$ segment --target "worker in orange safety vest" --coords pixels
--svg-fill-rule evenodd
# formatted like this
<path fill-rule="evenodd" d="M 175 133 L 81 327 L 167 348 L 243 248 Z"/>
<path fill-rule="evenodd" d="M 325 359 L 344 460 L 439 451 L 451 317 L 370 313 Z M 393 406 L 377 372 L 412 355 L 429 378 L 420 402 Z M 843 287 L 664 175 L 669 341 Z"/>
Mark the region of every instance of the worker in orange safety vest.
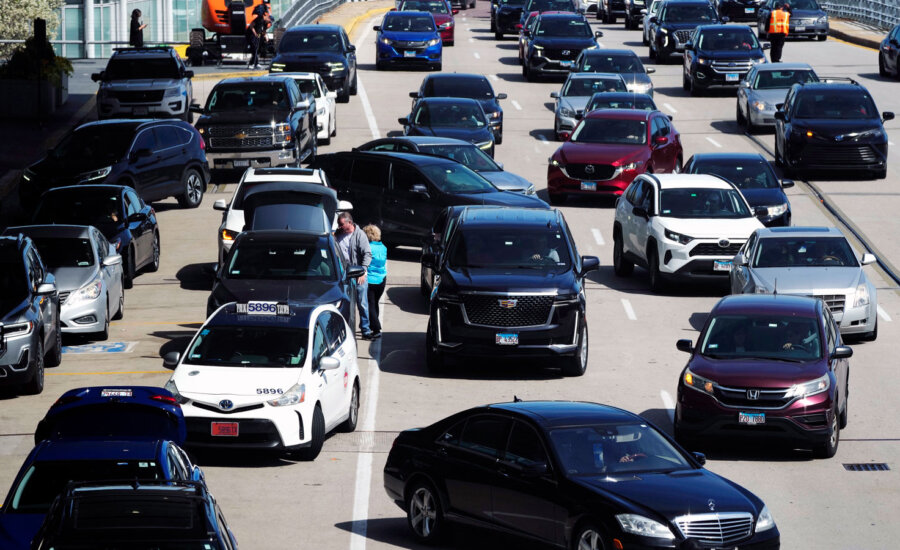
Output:
<path fill-rule="evenodd" d="M 772 62 L 780 62 L 781 60 L 784 43 L 789 31 L 789 27 L 790 13 L 788 12 L 784 3 L 778 2 L 775 7 L 775 10 L 771 12 L 768 29 L 767 36 L 772 45 L 770 57 Z"/>

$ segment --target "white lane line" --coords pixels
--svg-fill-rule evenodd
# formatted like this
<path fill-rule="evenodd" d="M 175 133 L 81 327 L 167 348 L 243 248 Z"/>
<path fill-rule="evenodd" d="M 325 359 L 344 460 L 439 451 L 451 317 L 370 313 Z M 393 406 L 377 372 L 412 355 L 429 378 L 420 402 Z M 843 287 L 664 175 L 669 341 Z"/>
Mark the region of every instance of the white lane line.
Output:
<path fill-rule="evenodd" d="M 592 228 L 591 231 L 597 244 L 601 246 L 605 245 L 605 242 L 599 229 L 595 228 Z"/>
<path fill-rule="evenodd" d="M 667 103 L 664 103 L 663 106 L 667 109 L 673 113 L 677 113 L 678 112 L 674 107 Z"/>
<path fill-rule="evenodd" d="M 468 38 L 468 42 L 473 43 L 474 43 L 474 39 L 472 38 Z"/>
<path fill-rule="evenodd" d="M 720 148 L 723 146 L 720 144 L 712 138 L 710 137 L 706 137 L 707 142 L 708 141 L 715 146 L 715 147 Z"/>
<path fill-rule="evenodd" d="M 490 74 L 489 76 L 492 80 L 497 81 L 499 80 L 498 76 L 495 74 Z"/>
<path fill-rule="evenodd" d="M 631 304 L 629 300 L 622 298 L 621 302 L 626 314 L 627 318 L 632 321 L 636 321 L 637 319 L 635 313 Z"/>
<path fill-rule="evenodd" d="M 537 136 L 539 140 L 545 144 L 549 143 L 547 139 L 544 135 L 540 134 Z"/>
<path fill-rule="evenodd" d="M 538 153 L 540 154 L 541 152 L 541 148 L 536 145 L 534 145 L 534 150 Z"/>
<path fill-rule="evenodd" d="M 674 423 L 675 404 L 670 394 L 666 390 L 661 390 L 660 393 L 664 406 L 669 417 L 670 421 Z"/>
<path fill-rule="evenodd" d="M 892 319 L 888 313 L 880 306 L 882 305 L 878 305 L 877 308 L 877 312 L 879 316 L 887 322 L 891 322 L 893 320 Z"/>
<path fill-rule="evenodd" d="M 477 59 L 480 59 L 481 56 L 480 55 L 478 52 L 473 52 L 473 56 Z"/>
<path fill-rule="evenodd" d="M 375 117 L 366 93 L 362 80 L 357 75 L 357 94 L 363 107 L 364 111 L 373 139 L 377 139 L 380 138 L 380 134 Z M 360 43 L 364 43 L 370 31 L 371 27 L 367 27 L 360 39 Z"/>
<path fill-rule="evenodd" d="M 512 105 L 518 110 L 522 110 L 522 108 L 520 104 L 516 101 L 515 100 L 511 100 Z"/>
<path fill-rule="evenodd" d="M 890 141 L 889 140 L 889 145 L 892 146 L 894 146 L 894 142 Z"/>

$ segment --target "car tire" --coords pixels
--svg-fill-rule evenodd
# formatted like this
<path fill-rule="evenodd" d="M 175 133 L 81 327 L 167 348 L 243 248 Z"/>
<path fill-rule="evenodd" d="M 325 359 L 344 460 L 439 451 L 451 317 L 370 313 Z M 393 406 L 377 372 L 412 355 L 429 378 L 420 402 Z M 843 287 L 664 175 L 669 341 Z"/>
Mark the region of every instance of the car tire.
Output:
<path fill-rule="evenodd" d="M 647 35 L 646 32 L 642 31 L 642 42 L 644 46 L 649 46 L 649 40 Z"/>
<path fill-rule="evenodd" d="M 827 35 L 825 34 L 820 34 L 822 35 L 817 35 L 817 40 L 820 41 L 826 41 L 827 39 Z"/>
<path fill-rule="evenodd" d="M 320 453 L 324 442 L 325 434 L 325 423 L 324 416 L 321 409 L 321 405 L 317 404 L 315 407 L 311 424 L 311 438 L 309 447 L 300 449 L 297 453 L 298 458 L 303 461 L 312 461 L 316 459 Z"/>
<path fill-rule="evenodd" d="M 93 339 L 99 341 L 104 341 L 108 340 L 109 336 L 110 326 L 110 309 L 109 302 L 107 296 L 106 313 L 105 311 L 104 325 L 102 329 L 96 333 Z"/>
<path fill-rule="evenodd" d="M 552 205 L 563 205 L 566 201 L 566 195 L 563 193 L 556 193 L 548 192 L 548 197 Z"/>
<path fill-rule="evenodd" d="M 818 458 L 831 458 L 835 456 L 840 442 L 840 425 L 839 414 L 836 409 L 833 415 L 832 426 L 832 434 L 827 442 L 816 445 L 814 450 L 815 454 Z"/>
<path fill-rule="evenodd" d="M 358 76 L 354 73 L 354 78 L 349 90 L 349 95 L 355 96 L 358 92 Z"/>
<path fill-rule="evenodd" d="M 349 103 L 350 99 L 350 95 L 351 94 L 348 93 L 344 94 L 338 94 L 336 101 L 338 103 L 342 103 L 344 104 Z"/>
<path fill-rule="evenodd" d="M 567 377 L 575 377 L 584 375 L 587 367 L 589 346 L 587 324 L 582 322 L 582 326 L 578 336 L 578 346 L 574 355 L 561 358 L 561 370 L 563 375 Z"/>
<path fill-rule="evenodd" d="M 358 380 L 354 380 L 353 387 L 350 399 L 348 418 L 339 426 L 339 431 L 346 433 L 349 433 L 355 431 L 358 423 L 360 400 L 360 390 Z"/>
<path fill-rule="evenodd" d="M 682 84 L 683 90 L 688 91 L 690 91 L 691 86 L 686 72 L 683 71 L 682 76 Z"/>
<path fill-rule="evenodd" d="M 848 415 L 849 407 L 849 403 L 848 398 L 845 397 L 845 405 L 839 416 L 839 425 L 841 429 L 845 429 L 848 423 L 849 413 Z M 845 388 L 845 396 L 849 395 L 848 394 Z"/>
<path fill-rule="evenodd" d="M 427 283 L 423 271 L 422 273 L 420 269 L 420 294 L 425 298 L 429 298 L 431 291 Z"/>
<path fill-rule="evenodd" d="M 888 77 L 890 76 L 887 70 L 884 59 L 883 54 L 879 53 L 878 61 L 879 75 L 883 77 Z"/>
<path fill-rule="evenodd" d="M 503 33 L 498 31 L 494 31 L 495 40 L 499 40 L 497 41 L 503 40 Z"/>
<path fill-rule="evenodd" d="M 604 536 L 603 532 L 597 525 L 592 522 L 585 522 L 573 531 L 573 536 L 569 546 L 573 550 L 606 550 L 607 546 L 603 541 Z"/>
<path fill-rule="evenodd" d="M 186 122 L 189 124 L 193 124 L 193 114 L 189 109 L 187 107 L 181 118 Z"/>
<path fill-rule="evenodd" d="M 184 170 L 181 180 L 181 186 L 183 193 L 177 198 L 179 205 L 183 208 L 195 208 L 199 206 L 202 200 L 205 189 L 205 184 L 203 177 L 197 169 L 191 167 Z"/>
<path fill-rule="evenodd" d="M 59 320 L 58 319 L 55 328 L 56 332 L 56 336 L 54 339 L 53 347 L 45 354 L 44 361 L 44 365 L 49 368 L 55 367 L 61 364 L 62 356 L 62 334 Z"/>
<path fill-rule="evenodd" d="M 499 134 L 499 135 L 495 137 L 495 145 L 499 145 L 502 144 L 503 138 L 502 133 Z"/>
<path fill-rule="evenodd" d="M 120 320 L 124 318 L 125 301 L 124 282 L 123 280 L 121 284 L 123 289 L 120 295 L 119 302 L 117 311 L 112 320 Z"/>
<path fill-rule="evenodd" d="M 679 155 L 676 159 L 675 165 L 673 167 L 672 173 L 679 174 L 683 172 L 683 159 L 681 155 Z"/>
<path fill-rule="evenodd" d="M 693 451 L 698 449 L 697 440 L 696 438 L 688 434 L 680 427 L 678 422 L 675 420 L 673 428 L 673 434 L 676 441 L 678 443 L 684 448 L 689 451 Z"/>
<path fill-rule="evenodd" d="M 765 24 L 759 24 L 758 22 L 757 29 L 758 40 L 763 40 L 767 39 L 767 32 L 763 30 L 765 28 Z"/>
<path fill-rule="evenodd" d="M 161 246 L 160 237 L 158 231 L 154 231 L 154 239 L 152 245 L 152 250 L 151 261 L 146 267 L 146 272 L 157 272 L 160 266 Z"/>
<path fill-rule="evenodd" d="M 22 393 L 30 395 L 36 395 L 42 393 L 44 386 L 44 358 L 43 345 L 41 341 L 42 337 L 39 333 L 37 337 L 38 340 L 35 347 L 35 353 L 31 356 L 33 357 L 32 370 L 32 378 L 22 386 Z"/>
<path fill-rule="evenodd" d="M 665 288 L 665 282 L 659 268 L 659 256 L 655 246 L 649 247 L 647 252 L 648 268 L 650 280 L 650 288 L 655 293 L 661 293 Z"/>
<path fill-rule="evenodd" d="M 657 55 L 655 50 L 652 45 L 649 45 L 648 52 L 648 58 L 651 60 L 655 60 L 657 59 Z"/>
<path fill-rule="evenodd" d="M 426 331 L 425 353 L 426 365 L 429 372 L 436 373 L 440 373 L 444 371 L 446 367 L 446 362 L 442 353 L 436 349 L 436 344 L 434 338 L 430 319 Z"/>
<path fill-rule="evenodd" d="M 132 289 L 135 275 L 134 251 L 130 246 L 126 251 L 126 253 L 123 257 L 123 271 L 124 281 L 123 285 L 125 289 Z"/>
<path fill-rule="evenodd" d="M 433 485 L 422 478 L 412 483 L 406 493 L 405 507 L 407 512 L 407 524 L 415 539 L 422 543 L 430 544 L 440 540 L 443 531 L 444 517 L 440 497 Z"/>
<path fill-rule="evenodd" d="M 614 25 L 617 21 L 617 16 L 611 13 L 607 16 L 607 23 L 610 24 Z"/>
<path fill-rule="evenodd" d="M 704 90 L 700 87 L 696 85 L 692 77 L 689 81 L 689 92 L 692 97 L 699 97 L 704 95 Z"/>
<path fill-rule="evenodd" d="M 876 317 L 876 321 L 874 326 L 873 331 L 869 332 L 863 334 L 862 339 L 864 341 L 876 341 L 878 334 L 878 321 Z"/>
<path fill-rule="evenodd" d="M 624 251 L 624 247 L 620 230 L 614 231 L 613 240 L 613 260 L 614 274 L 619 277 L 625 277 L 629 276 L 633 273 L 634 263 L 628 260 L 625 256 Z"/>
<path fill-rule="evenodd" d="M 490 27 L 489 32 L 496 33 L 497 31 L 496 22 L 494 18 L 492 16 L 490 23 Z M 496 39 L 496 34 L 495 37 Z"/>

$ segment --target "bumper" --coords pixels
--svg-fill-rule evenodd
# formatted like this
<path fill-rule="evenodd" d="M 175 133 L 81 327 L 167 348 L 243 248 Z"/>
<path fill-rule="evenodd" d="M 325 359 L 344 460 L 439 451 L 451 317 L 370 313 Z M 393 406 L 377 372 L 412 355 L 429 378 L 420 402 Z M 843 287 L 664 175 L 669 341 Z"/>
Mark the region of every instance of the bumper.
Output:
<path fill-rule="evenodd" d="M 250 409 L 230 414 L 218 414 L 211 409 L 215 408 L 203 403 L 202 408 L 193 401 L 182 406 L 187 427 L 186 445 L 198 448 L 266 449 L 283 450 L 292 450 L 309 446 L 311 442 L 311 425 L 309 421 L 314 403 L 306 403 L 296 407 L 272 407 L 266 404 L 246 406 L 238 405 L 234 409 Z M 212 422 L 231 423 L 237 424 L 237 436 L 212 436 Z"/>
<path fill-rule="evenodd" d="M 440 36 L 443 44 L 450 44 L 450 45 L 454 44 L 454 39 L 455 31 L 454 27 L 448 27 L 450 28 L 445 28 L 440 31 Z"/>
<path fill-rule="evenodd" d="M 790 210 L 778 216 L 760 216 L 758 218 L 763 225 L 767 227 L 785 227 L 790 226 L 791 218 L 791 213 Z"/>
<path fill-rule="evenodd" d="M 396 50 L 394 47 L 385 45 L 379 43 L 377 47 L 377 58 L 378 62 L 393 65 L 409 65 L 416 66 L 435 65 L 442 62 L 442 51 L 440 46 L 434 46 L 419 50 Z"/>
<path fill-rule="evenodd" d="M 868 333 L 874 331 L 877 319 L 877 308 L 874 295 L 872 296 L 870 304 L 863 306 L 846 308 L 841 315 L 835 315 L 835 319 L 839 325 L 839 329 L 842 335 Z M 851 292 L 850 297 L 852 298 L 854 294 Z"/>
<path fill-rule="evenodd" d="M 60 326 L 63 333 L 73 333 L 77 334 L 98 332 L 104 329 L 107 312 L 106 303 L 107 295 L 102 295 L 96 299 L 71 305 L 66 303 L 61 306 L 60 317 Z"/>
<path fill-rule="evenodd" d="M 684 540 L 678 541 L 673 540 L 655 539 L 617 532 L 614 536 L 621 541 L 623 548 L 630 550 L 690 549 L 697 548 L 722 548 L 722 550 L 780 550 L 780 534 L 776 527 L 754 535 L 751 539 L 744 541 L 737 541 L 724 546 L 718 546 L 712 547 L 698 543 L 693 540 L 689 543 Z"/>
<path fill-rule="evenodd" d="M 680 261 L 670 260 L 669 265 L 664 265 L 662 261 L 660 267 L 661 276 L 669 280 L 696 281 L 700 282 L 704 281 L 726 285 L 730 283 L 729 275 L 730 271 L 715 271 L 714 266 L 715 260 L 731 260 L 733 256 L 728 257 L 701 259 L 695 259 L 688 261 Z"/>
<path fill-rule="evenodd" d="M 756 126 L 762 126 L 775 127 L 775 120 L 774 115 L 775 111 L 774 107 L 765 109 L 761 111 L 758 110 L 751 105 L 748 110 L 750 122 Z"/>
<path fill-rule="evenodd" d="M 184 115 L 189 103 L 184 96 L 177 96 L 170 99 L 164 99 L 162 103 L 142 104 L 123 104 L 113 97 L 97 102 L 98 115 L 99 119 L 118 118 L 128 118 L 179 117 Z"/>
<path fill-rule="evenodd" d="M 558 60 L 537 56 L 533 56 L 526 60 L 529 71 L 539 75 L 552 75 L 567 76 L 571 72 L 570 70 L 574 64 L 574 60 Z"/>
<path fill-rule="evenodd" d="M 550 166 L 548 170 L 548 192 L 555 194 L 566 194 L 596 196 L 620 196 L 631 182 L 640 172 L 636 170 L 626 170 L 607 180 L 577 180 L 569 177 L 557 167 Z"/>
<path fill-rule="evenodd" d="M 31 379 L 32 375 L 29 369 L 30 350 L 32 341 L 31 337 L 26 336 L 21 338 L 6 339 L 0 352 L 0 387 L 16 385 L 27 382 Z"/>
<path fill-rule="evenodd" d="M 349 93 L 349 87 L 347 87 L 349 82 L 347 76 L 348 71 L 342 71 L 342 73 L 326 74 L 321 75 L 329 91 L 333 91 L 341 93 Z"/>
<path fill-rule="evenodd" d="M 805 38 L 824 36 L 828 36 L 829 26 L 827 23 L 822 25 L 802 26 L 802 31 L 800 26 L 795 27 L 792 25 L 789 30 L 788 38 L 807 37 Z"/>
<path fill-rule="evenodd" d="M 571 133 L 580 121 L 582 117 L 574 116 L 563 116 L 557 111 L 556 117 L 555 130 L 558 133 Z"/>
<path fill-rule="evenodd" d="M 698 66 L 693 72 L 692 81 L 695 86 L 706 89 L 711 88 L 737 88 L 744 79 L 748 71 L 728 73 L 721 73 L 716 71 L 709 67 L 702 66 Z"/>
<path fill-rule="evenodd" d="M 521 13 L 515 13 L 510 15 L 499 14 L 495 19 L 496 32 L 511 34 L 518 34 L 520 30 L 516 27 L 520 23 Z"/>
<path fill-rule="evenodd" d="M 249 167 L 258 168 L 274 167 L 294 163 L 297 159 L 294 147 L 281 149 L 254 151 L 211 151 L 207 149 L 207 159 L 212 169 L 245 169 Z M 248 162 L 248 165 L 237 165 L 242 161 Z"/>
<path fill-rule="evenodd" d="M 887 162 L 888 144 L 858 144 L 848 143 L 844 145 L 821 144 L 797 141 L 794 137 L 791 144 L 790 149 L 784 160 L 789 164 L 791 168 L 811 170 L 866 171 L 878 171 L 887 169 Z"/>

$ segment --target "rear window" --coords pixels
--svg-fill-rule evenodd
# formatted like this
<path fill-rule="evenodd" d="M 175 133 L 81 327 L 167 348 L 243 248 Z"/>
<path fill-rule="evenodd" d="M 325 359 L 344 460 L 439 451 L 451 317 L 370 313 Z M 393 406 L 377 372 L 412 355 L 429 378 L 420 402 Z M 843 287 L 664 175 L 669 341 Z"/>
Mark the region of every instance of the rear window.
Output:
<path fill-rule="evenodd" d="M 51 419 L 51 423 L 42 429 L 44 439 L 57 440 L 100 439 L 113 439 L 117 438 L 136 439 L 143 438 L 179 440 L 182 436 L 179 432 L 180 425 L 183 421 L 163 409 L 147 405 L 108 402 L 96 405 L 73 408 Z"/>
<path fill-rule="evenodd" d="M 583 71 L 587 72 L 631 73 L 645 73 L 643 65 L 638 57 L 633 55 L 586 55 Z"/>
<path fill-rule="evenodd" d="M 438 77 L 428 79 L 425 88 L 425 97 L 461 97 L 477 99 L 487 99 L 495 97 L 493 91 L 489 83 L 483 77 L 469 78 L 442 78 Z"/>

